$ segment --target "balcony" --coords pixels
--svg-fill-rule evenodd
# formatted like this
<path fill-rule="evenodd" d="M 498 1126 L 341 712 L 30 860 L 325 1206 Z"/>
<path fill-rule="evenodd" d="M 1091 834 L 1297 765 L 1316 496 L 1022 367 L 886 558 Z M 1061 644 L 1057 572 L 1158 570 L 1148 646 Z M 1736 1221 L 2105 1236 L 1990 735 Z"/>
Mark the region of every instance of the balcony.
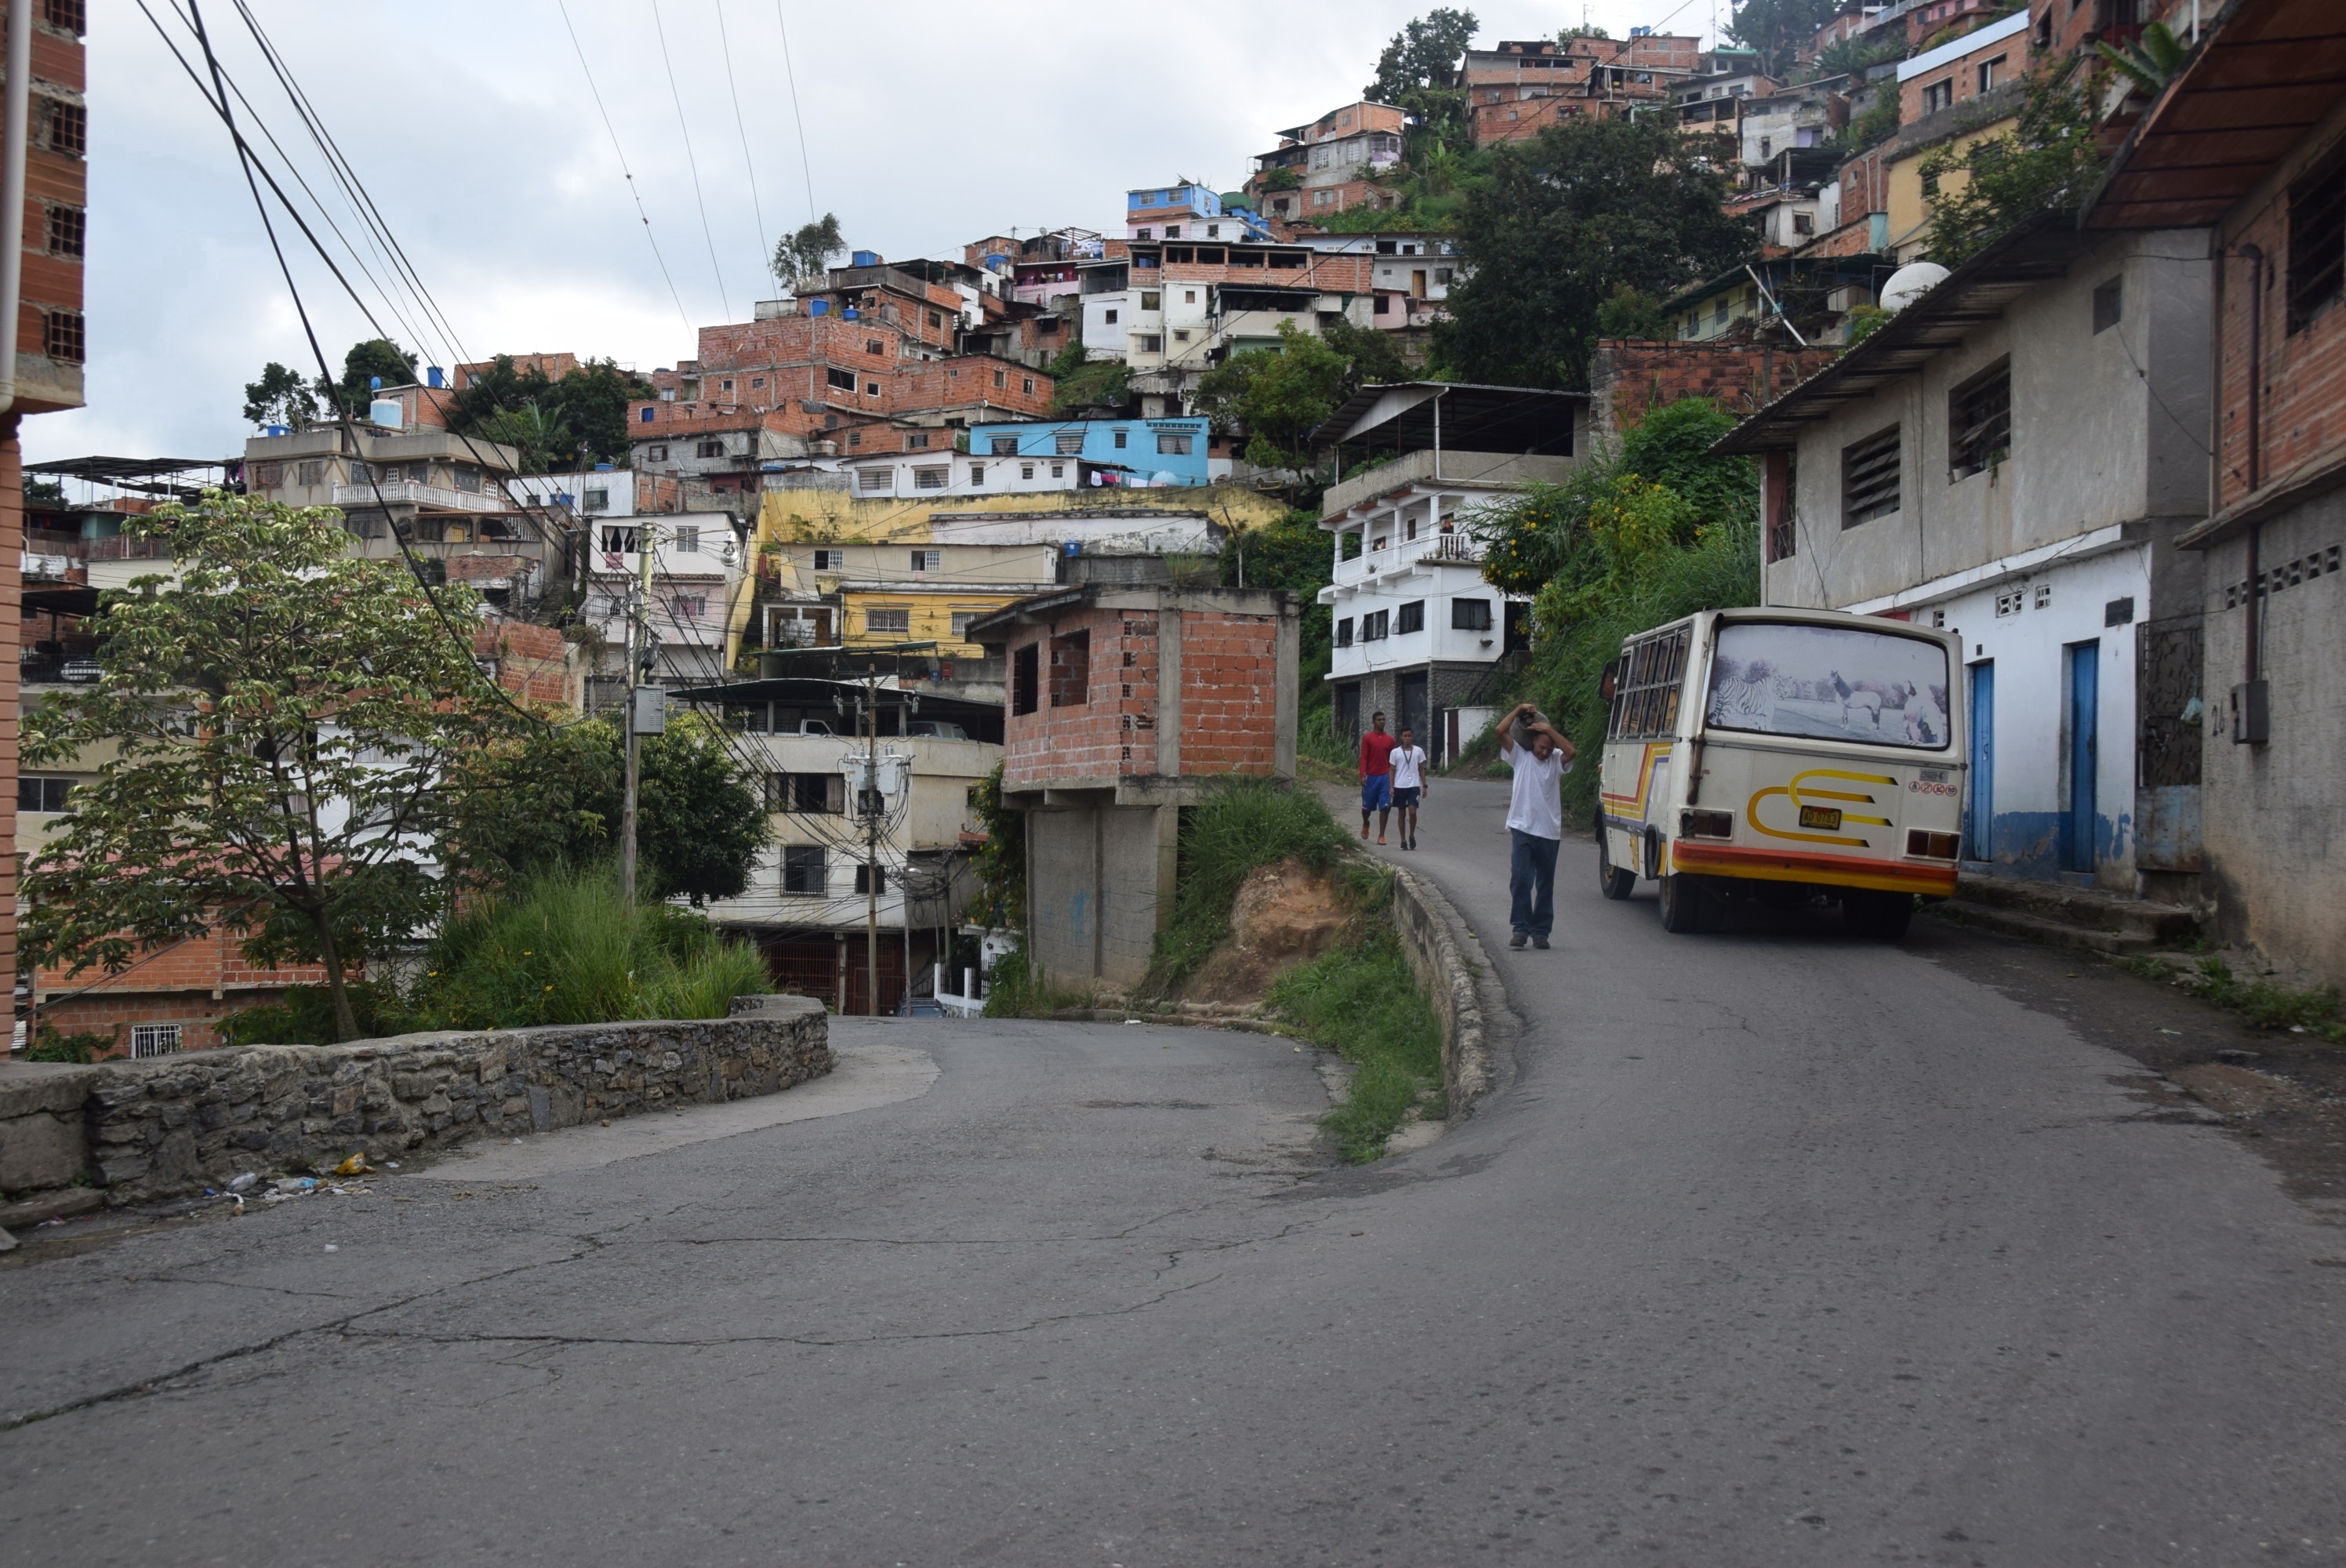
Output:
<path fill-rule="evenodd" d="M 436 485 L 403 482 L 380 484 L 338 484 L 332 488 L 332 504 L 339 508 L 374 507 L 380 504 L 394 506 L 406 505 L 476 513 L 493 513 L 511 510 L 501 491 L 466 492 Z"/>
<path fill-rule="evenodd" d="M 1560 483 L 1577 461 L 1576 457 L 1484 452 L 1421 450 L 1408 453 L 1329 488 L 1322 501 L 1322 519 L 1333 519 L 1358 505 L 1415 484 L 1454 485 L 1484 489 L 1513 489 L 1535 481 Z"/>
<path fill-rule="evenodd" d="M 1426 563 L 1479 568 L 1484 556 L 1482 541 L 1462 531 L 1445 534 L 1436 533 L 1413 540 L 1398 541 L 1381 550 L 1367 550 L 1361 556 L 1336 564 L 1333 579 L 1337 585 L 1350 585 L 1382 577 Z"/>

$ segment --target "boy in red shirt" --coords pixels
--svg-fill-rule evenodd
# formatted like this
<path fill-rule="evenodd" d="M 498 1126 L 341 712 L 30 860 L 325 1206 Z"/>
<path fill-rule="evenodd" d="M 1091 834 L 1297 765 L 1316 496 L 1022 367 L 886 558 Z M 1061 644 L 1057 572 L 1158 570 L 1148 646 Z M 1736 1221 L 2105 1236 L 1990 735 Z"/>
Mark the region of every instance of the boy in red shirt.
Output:
<path fill-rule="evenodd" d="M 1367 840 L 1371 812 L 1377 814 L 1378 843 L 1384 844 L 1387 821 L 1392 805 L 1390 758 L 1397 738 L 1384 730 L 1385 714 L 1379 712 L 1372 714 L 1371 729 L 1362 737 L 1360 754 L 1360 774 L 1362 784 L 1362 838 Z"/>

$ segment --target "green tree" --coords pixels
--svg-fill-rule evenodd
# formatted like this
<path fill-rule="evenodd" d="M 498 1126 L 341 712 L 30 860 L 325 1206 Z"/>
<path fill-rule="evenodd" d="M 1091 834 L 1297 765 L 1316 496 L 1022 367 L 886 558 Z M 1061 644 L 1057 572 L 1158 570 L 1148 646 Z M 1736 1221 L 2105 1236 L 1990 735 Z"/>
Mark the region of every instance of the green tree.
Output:
<path fill-rule="evenodd" d="M 273 361 L 267 363 L 258 381 L 245 385 L 244 417 L 259 428 L 279 423 L 298 431 L 306 428 L 319 418 L 322 404 L 321 395 L 297 372 Z"/>
<path fill-rule="evenodd" d="M 1584 387 L 1601 310 L 1621 284 L 1657 298 L 1724 269 L 1744 254 L 1749 233 L 1719 209 L 1726 182 L 1672 127 L 1652 120 L 1587 120 L 1545 127 L 1536 139 L 1492 149 L 1490 177 L 1465 194 L 1457 230 L 1469 270 L 1448 296 L 1448 319 L 1436 324 L 1433 346 L 1439 363 L 1464 381 L 1539 387 Z"/>
<path fill-rule="evenodd" d="M 758 850 L 770 840 L 770 822 L 762 793 L 763 784 L 727 746 L 715 720 L 694 714 L 671 720 L 665 734 L 641 740 L 638 832 L 639 852 L 661 897 L 687 897 L 697 907 L 709 898 L 736 897 L 747 890 Z"/>
<path fill-rule="evenodd" d="M 2099 178 L 2106 158 L 2096 140 L 2093 111 L 2087 84 L 2050 71 L 2033 76 L 2013 130 L 1960 148 L 1947 142 L 1924 156 L 1917 168 L 1924 182 L 1938 181 L 1929 232 L 1928 258 L 1951 269 L 1970 259 L 2022 222 L 2044 213 L 2074 210 L 2086 198 Z"/>
<path fill-rule="evenodd" d="M 1407 23 L 1389 42 L 1378 61 L 1374 78 L 1361 90 L 1367 101 L 1400 106 L 1410 94 L 1430 88 L 1454 87 L 1457 65 L 1480 25 L 1472 11 L 1442 7 Z"/>
<path fill-rule="evenodd" d="M 584 361 L 557 382 L 536 368 L 518 369 L 511 355 L 499 355 L 449 399 L 449 427 L 457 433 L 498 441 L 521 450 L 525 468 L 531 472 L 563 471 L 583 461 L 625 463 L 632 448 L 627 416 L 628 401 L 653 396 L 652 385 L 607 360 Z"/>
<path fill-rule="evenodd" d="M 780 286 L 798 290 L 819 289 L 827 284 L 827 270 L 831 260 L 847 249 L 837 215 L 826 213 L 821 219 L 802 226 L 780 240 L 769 267 Z"/>
<path fill-rule="evenodd" d="M 1767 75 L 1782 77 L 1790 71 L 1798 51 L 1811 40 L 1818 29 L 1842 9 L 1843 0 L 1745 0 L 1736 8 L 1724 32 L 1736 45 L 1759 52 L 1760 69 Z"/>
<path fill-rule="evenodd" d="M 391 340 L 379 338 L 359 341 L 346 353 L 342 374 L 337 385 L 341 408 L 353 416 L 364 418 L 372 393 L 372 382 L 379 378 L 385 387 L 413 383 L 419 361 Z"/>
<path fill-rule="evenodd" d="M 1611 295 L 1598 308 L 1596 325 L 1598 335 L 1605 338 L 1661 340 L 1672 337 L 1663 300 L 1643 292 L 1626 282 L 1617 284 Z"/>
<path fill-rule="evenodd" d="M 1346 393 L 1352 363 L 1327 343 L 1288 322 L 1280 323 L 1280 348 L 1250 350 L 1234 355 L 1200 380 L 1197 405 L 1224 429 L 1248 434 L 1247 461 L 1266 467 L 1300 467 L 1309 462 L 1308 435 L 1330 415 Z"/>
<path fill-rule="evenodd" d="M 469 640 L 452 629 L 398 562 L 351 558 L 337 514 L 209 491 L 200 502 L 125 520 L 133 536 L 169 536 L 178 577 L 144 576 L 107 601 L 97 683 L 63 690 L 25 716 L 26 761 L 52 765 L 112 750 L 26 875 L 26 962 L 119 972 L 138 953 L 222 926 L 255 962 L 313 961 L 324 966 L 340 1037 L 358 1033 L 345 980 L 352 964 L 420 929 L 440 905 L 440 884 L 430 870 L 448 819 L 444 781 L 454 766 L 513 732 L 518 716 L 481 680 Z M 458 628 L 478 624 L 472 591 L 457 584 L 442 590 L 442 605 Z"/>

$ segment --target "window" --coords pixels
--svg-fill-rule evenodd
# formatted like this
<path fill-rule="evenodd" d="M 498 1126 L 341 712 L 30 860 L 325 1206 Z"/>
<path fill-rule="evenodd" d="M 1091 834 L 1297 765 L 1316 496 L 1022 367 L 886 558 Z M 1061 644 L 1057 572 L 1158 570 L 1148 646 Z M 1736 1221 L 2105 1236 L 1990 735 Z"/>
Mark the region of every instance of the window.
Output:
<path fill-rule="evenodd" d="M 85 254 L 86 216 L 84 209 L 50 203 L 47 208 L 47 249 L 53 256 L 81 257 Z"/>
<path fill-rule="evenodd" d="M 994 369 L 992 373 L 992 383 L 996 388 L 1006 388 L 1006 372 L 1000 369 Z"/>
<path fill-rule="evenodd" d="M 992 456 L 1015 456 L 1018 448 L 1015 436 L 997 436 L 988 437 Z"/>
<path fill-rule="evenodd" d="M 2041 583 L 2035 585 L 2032 599 L 2032 609 L 2042 610 L 2050 608 L 2052 601 L 2052 585 L 2048 583 Z"/>
<path fill-rule="evenodd" d="M 984 484 L 985 465 L 983 462 L 973 462 L 969 468 L 970 481 L 973 487 L 981 486 Z"/>
<path fill-rule="evenodd" d="M 1980 64 L 1976 67 L 1976 89 L 1979 94 L 1986 94 L 1995 87 L 2008 61 L 2008 56 L 2001 55 Z"/>
<path fill-rule="evenodd" d="M 1373 314 L 1382 315 L 1391 313 L 1393 296 L 1381 292 L 1374 297 Z"/>
<path fill-rule="evenodd" d="M 927 321 L 930 330 L 942 331 L 944 326 L 944 320 L 941 312 L 930 310 L 927 313 Z"/>
<path fill-rule="evenodd" d="M 680 626 L 697 622 L 706 614 L 708 601 L 705 596 L 676 596 L 672 601 L 671 615 L 675 622 Z"/>
<path fill-rule="evenodd" d="M 1127 432 L 1122 429 L 1118 429 L 1113 432 L 1113 448 L 1119 450 L 1127 449 Z"/>
<path fill-rule="evenodd" d="M 1146 311 L 1156 311 L 1161 308 L 1161 291 L 1142 291 L 1139 308 Z"/>
<path fill-rule="evenodd" d="M 1039 644 L 1030 644 L 1015 650 L 1013 656 L 1012 709 L 1014 715 L 1034 714 L 1038 708 Z"/>
<path fill-rule="evenodd" d="M 1145 353 L 1155 353 L 1162 351 L 1163 341 L 1161 334 L 1141 334 L 1138 338 L 1139 351 Z"/>
<path fill-rule="evenodd" d="M 639 411 L 639 423 L 650 423 L 656 421 L 656 410 L 650 406 L 647 406 Z M 664 447 L 657 450 L 658 457 L 664 458 L 666 454 Z"/>
<path fill-rule="evenodd" d="M 881 382 L 868 382 L 865 386 L 866 394 L 875 397 L 881 395 L 882 390 Z"/>
<path fill-rule="evenodd" d="M 910 606 L 872 606 L 865 609 L 865 630 L 869 635 L 904 635 L 910 632 Z"/>
<path fill-rule="evenodd" d="M 133 1058 L 148 1058 L 179 1054 L 182 1047 L 182 1025 L 176 1023 L 164 1024 L 134 1024 L 130 1031 L 130 1054 Z"/>
<path fill-rule="evenodd" d="M 1050 466 L 1050 473 L 1052 479 L 1065 478 L 1066 465 L 1063 462 L 1054 461 Z"/>
<path fill-rule="evenodd" d="M 945 490 L 949 484 L 949 467 L 944 465 L 925 465 L 913 469 L 915 490 Z"/>
<path fill-rule="evenodd" d="M 751 378 L 750 386 L 753 390 L 764 388 L 765 382 L 765 377 L 760 376 Z"/>
<path fill-rule="evenodd" d="M 324 483 L 324 463 L 321 461 L 305 461 L 296 464 L 296 484 L 305 486 L 315 486 Z"/>
<path fill-rule="evenodd" d="M 856 390 L 858 377 L 852 371 L 828 367 L 826 371 L 826 381 L 829 387 L 852 393 Z"/>
<path fill-rule="evenodd" d="M 349 482 L 352 484 L 365 484 L 372 482 L 370 467 L 367 463 L 353 460 L 349 466 Z"/>
<path fill-rule="evenodd" d="M 49 310 L 44 312 L 44 350 L 48 357 L 74 363 L 83 362 L 85 355 L 85 330 L 83 313 L 74 311 Z"/>
<path fill-rule="evenodd" d="M 2097 334 L 2117 325 L 2122 319 L 2123 300 L 2122 278 L 2114 278 L 2096 287 L 2092 297 L 2092 332 Z"/>
<path fill-rule="evenodd" d="M 1177 342 L 1186 342 L 1191 340 L 1191 331 L 1188 329 L 1176 329 L 1172 335 Z"/>
<path fill-rule="evenodd" d="M 2024 611 L 2025 604 L 2025 588 L 2017 588 L 1996 595 L 1994 612 L 1996 618 L 2004 618 L 2020 614 Z"/>
<path fill-rule="evenodd" d="M 679 525 L 674 531 L 674 549 L 680 554 L 700 554 L 700 528 L 697 525 Z"/>
<path fill-rule="evenodd" d="M 18 810 L 26 812 L 64 812 L 70 809 L 67 802 L 73 780 L 61 778 L 20 776 L 18 783 Z"/>
<path fill-rule="evenodd" d="M 1081 453 L 1086 437 L 1081 431 L 1057 433 L 1055 436 L 1055 452 L 1061 455 L 1076 455 Z"/>
<path fill-rule="evenodd" d="M 1342 617 L 1336 622 L 1334 631 L 1334 646 L 1341 647 L 1350 647 L 1353 642 L 1354 620 L 1351 617 Z"/>
<path fill-rule="evenodd" d="M 44 9 L 46 21 L 52 25 L 78 36 L 87 34 L 86 7 L 85 0 L 46 0 Z"/>
<path fill-rule="evenodd" d="M 861 493 L 884 493 L 892 491 L 893 486 L 893 470 L 885 468 L 866 468 L 858 471 L 858 488 Z"/>
<path fill-rule="evenodd" d="M 638 532 L 635 527 L 606 526 L 602 531 L 602 547 L 605 554 L 614 555 L 635 553 L 638 548 Z"/>
<path fill-rule="evenodd" d="M 882 340 L 872 339 L 866 341 L 866 351 L 868 354 L 880 355 L 886 353 L 886 345 Z"/>
<path fill-rule="evenodd" d="M 62 155 L 79 158 L 87 155 L 87 111 L 84 106 L 52 100 L 47 103 L 47 127 L 48 150 Z"/>
<path fill-rule="evenodd" d="M 951 634 L 955 638 L 966 640 L 969 626 L 978 618 L 988 612 L 982 610 L 954 610 L 951 612 L 950 624 Z"/>
<path fill-rule="evenodd" d="M 1196 304 L 1198 299 L 1195 290 L 1186 290 L 1185 294 L 1185 303 Z"/>
<path fill-rule="evenodd" d="M 1480 598 L 1462 598 L 1452 601 L 1452 629 L 1473 631 L 1489 631 L 1493 626 L 1491 600 Z"/>
<path fill-rule="evenodd" d="M 720 382 L 720 390 L 726 392 L 732 392 L 735 389 L 734 380 L 726 379 Z"/>
<path fill-rule="evenodd" d="M 910 570 L 916 572 L 934 572 L 942 569 L 942 549 L 914 549 L 910 552 Z"/>
<path fill-rule="evenodd" d="M 1923 113 L 1927 116 L 1951 107 L 1953 100 L 1953 79 L 1950 77 L 1924 86 L 1922 97 Z"/>
<path fill-rule="evenodd" d="M 2346 158 L 2334 158 L 2321 169 L 2291 185 L 2288 194 L 2289 223 L 2287 290 L 2288 302 L 2287 330 L 2293 334 L 2320 311 L 2341 297 L 2341 283 L 2346 283 Z"/>
<path fill-rule="evenodd" d="M 1114 307 L 1105 309 L 1104 321 L 1106 324 L 1113 325 L 1117 323 L 1119 320 L 1118 311 Z"/>
<path fill-rule="evenodd" d="M 1169 239 L 1179 238 L 1181 230 L 1179 225 L 1167 225 L 1165 230 L 1165 238 Z"/>
<path fill-rule="evenodd" d="M 1186 432 L 1160 432 L 1157 433 L 1156 441 L 1157 450 L 1159 454 L 1189 455 L 1192 450 L 1192 434 Z"/>
<path fill-rule="evenodd" d="M 856 865 L 854 891 L 860 895 L 884 894 L 886 891 L 886 868 L 863 863 Z M 866 796 L 872 798 L 872 803 L 866 807 L 864 815 L 882 815 L 885 807 L 877 800 L 878 791 L 865 791 Z"/>
<path fill-rule="evenodd" d="M 668 449 L 666 443 L 657 443 L 648 446 L 646 454 L 648 461 L 655 462 L 666 462 L 668 456 Z M 652 411 L 647 410 L 647 415 Z"/>
<path fill-rule="evenodd" d="M 768 807 L 769 810 L 806 814 L 840 814 L 844 812 L 845 780 L 840 773 L 771 774 L 768 776 Z M 819 878 L 814 887 L 809 891 L 821 891 Z"/>
<path fill-rule="evenodd" d="M 1958 480 L 1984 470 L 2007 457 L 2011 443 L 2011 408 L 2009 364 L 2006 361 L 1956 388 L 1950 396 L 1950 480 Z"/>
<path fill-rule="evenodd" d="M 1647 639 L 1634 646 L 1617 673 L 1612 708 L 1608 722 L 1608 738 L 1624 738 L 1668 735 L 1675 726 L 1687 653 L 1687 633 L 1682 630 Z"/>
<path fill-rule="evenodd" d="M 1702 722 L 1710 729 L 1943 750 L 1950 743 L 1948 657 L 1943 644 L 1884 626 L 1884 629 L 1732 620 L 1719 626 Z M 1772 809 L 1755 797 L 1747 815 L 1763 832 L 1802 826 L 1832 834 L 1868 819 L 1839 816 L 1831 803 L 1821 807 L 1821 825 L 1810 815 L 1821 808 L 1780 801 Z M 1703 689 L 1698 671 L 1694 689 Z"/>
<path fill-rule="evenodd" d="M 1807 235 L 1814 233 L 1814 219 L 1811 214 L 1795 213 L 1792 217 L 1792 229 L 1797 234 Z"/>
<path fill-rule="evenodd" d="M 1364 642 L 1387 639 L 1389 634 L 1390 611 L 1380 610 L 1362 616 L 1360 624 L 1360 641 Z"/>
<path fill-rule="evenodd" d="M 818 572 L 831 572 L 845 570 L 845 551 L 839 549 L 817 549 L 812 554 L 812 569 Z"/>
<path fill-rule="evenodd" d="M 827 869 L 824 851 L 822 848 L 792 846 L 783 849 L 782 892 L 787 895 L 821 897 L 827 893 Z"/>
<path fill-rule="evenodd" d="M 1050 652 L 1051 666 L 1050 683 L 1051 706 L 1055 708 L 1087 705 L 1089 691 L 1089 631 L 1086 629 L 1051 639 Z"/>
<path fill-rule="evenodd" d="M 1397 635 L 1404 635 L 1423 631 L 1424 627 L 1424 601 L 1407 602 L 1399 607 L 1397 620 Z"/>
<path fill-rule="evenodd" d="M 1032 480 L 1035 476 L 1035 470 L 1033 462 L 1021 463 L 1020 469 L 1020 477 L 1024 480 Z"/>
<path fill-rule="evenodd" d="M 930 443 L 931 436 L 928 432 L 906 433 L 904 439 L 904 450 L 910 451 L 928 449 Z"/>
<path fill-rule="evenodd" d="M 848 433 L 846 440 L 846 445 L 851 450 L 860 449 L 862 439 L 862 433 L 859 431 L 852 431 Z"/>
<path fill-rule="evenodd" d="M 1901 427 L 1895 425 L 1845 448 L 1842 454 L 1842 527 L 1848 528 L 1900 510 Z"/>
<path fill-rule="evenodd" d="M 1035 382 L 1034 377 L 1028 376 L 1022 378 L 1022 394 L 1026 395 L 1033 395 L 1035 391 Z"/>
<path fill-rule="evenodd" d="M 1148 227 L 1141 227 L 1137 230 L 1136 239 L 1146 240 L 1153 238 L 1152 229 Z"/>
<path fill-rule="evenodd" d="M 608 489 L 596 488 L 583 491 L 583 510 L 589 512 L 608 511 L 610 504 Z"/>

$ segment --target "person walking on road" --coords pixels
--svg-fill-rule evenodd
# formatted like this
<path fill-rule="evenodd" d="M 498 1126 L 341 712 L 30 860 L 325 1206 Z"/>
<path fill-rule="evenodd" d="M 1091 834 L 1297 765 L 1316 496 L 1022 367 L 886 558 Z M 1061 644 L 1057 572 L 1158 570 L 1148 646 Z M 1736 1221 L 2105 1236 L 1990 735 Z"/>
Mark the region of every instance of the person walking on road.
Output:
<path fill-rule="evenodd" d="M 1368 839 L 1371 813 L 1377 815 L 1377 842 L 1383 845 L 1392 801 L 1391 756 L 1396 738 L 1384 730 L 1385 715 L 1382 711 L 1372 714 L 1371 729 L 1362 737 L 1359 759 L 1362 791 L 1362 838 Z"/>
<path fill-rule="evenodd" d="M 1563 828 L 1559 788 L 1561 776 L 1572 767 L 1576 753 L 1571 742 L 1538 716 L 1535 705 L 1525 702 L 1504 717 L 1499 726 L 1501 747 L 1514 770 L 1511 802 L 1507 823 L 1511 835 L 1511 948 L 1549 949 L 1554 911 L 1554 879 Z M 1518 742 L 1518 726 L 1528 738 L 1528 747 Z"/>
<path fill-rule="evenodd" d="M 1414 743 L 1413 729 L 1403 726 L 1390 757 L 1393 806 L 1400 819 L 1401 848 L 1408 851 L 1415 849 L 1420 801 L 1429 787 L 1426 777 L 1430 760 L 1427 753 Z"/>

